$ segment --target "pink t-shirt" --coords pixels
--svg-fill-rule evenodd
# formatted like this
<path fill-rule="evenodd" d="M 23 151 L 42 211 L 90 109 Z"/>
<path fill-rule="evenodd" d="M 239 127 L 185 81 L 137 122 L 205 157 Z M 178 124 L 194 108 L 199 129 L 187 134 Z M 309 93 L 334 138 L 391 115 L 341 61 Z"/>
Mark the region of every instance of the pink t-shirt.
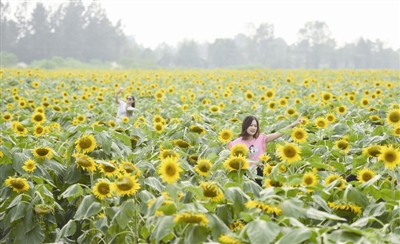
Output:
<path fill-rule="evenodd" d="M 254 138 L 251 140 L 243 140 L 241 136 L 233 141 L 229 142 L 229 148 L 237 144 L 243 144 L 247 146 L 249 150 L 248 154 L 248 158 L 254 161 L 259 161 L 259 157 L 266 152 L 266 135 L 264 134 L 260 134 L 258 138 Z"/>

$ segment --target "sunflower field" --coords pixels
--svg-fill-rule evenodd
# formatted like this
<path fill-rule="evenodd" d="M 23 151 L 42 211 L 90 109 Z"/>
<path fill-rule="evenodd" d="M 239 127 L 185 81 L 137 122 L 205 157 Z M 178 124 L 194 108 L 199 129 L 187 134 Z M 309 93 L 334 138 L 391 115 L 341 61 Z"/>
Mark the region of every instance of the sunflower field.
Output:
<path fill-rule="evenodd" d="M 399 71 L 385 70 L 160 70 L 97 70 L 70 70 L 6 69 L 1 71 L 0 204 L 0 243 L 224 243 L 228 244 L 245 243 L 400 243 L 400 86 Z M 247 114 L 259 118 L 261 132 L 267 134 L 280 130 L 284 135 L 276 141 L 267 144 L 267 152 L 255 163 L 264 168 L 261 178 L 246 159 L 247 149 L 239 145 L 229 149 L 227 143 L 237 137 L 241 130 L 241 121 Z M 133 115 L 116 122 L 117 105 L 114 98 L 119 87 L 124 87 L 120 100 L 129 95 L 135 96 L 136 104 Z M 302 113 L 302 123 L 294 128 L 281 130 L 295 120 Z"/>

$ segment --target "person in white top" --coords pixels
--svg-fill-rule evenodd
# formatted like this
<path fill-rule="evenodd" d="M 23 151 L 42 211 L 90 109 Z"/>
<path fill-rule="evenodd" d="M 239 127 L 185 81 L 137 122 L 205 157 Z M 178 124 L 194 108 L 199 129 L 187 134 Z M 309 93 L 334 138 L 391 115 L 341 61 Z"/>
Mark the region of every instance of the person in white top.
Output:
<path fill-rule="evenodd" d="M 121 86 L 117 92 L 116 94 L 115 101 L 118 105 L 118 109 L 116 119 L 117 122 L 121 122 L 121 119 L 126 116 L 132 116 L 134 108 L 135 108 L 135 100 L 134 96 L 131 95 L 127 96 L 126 101 L 127 102 L 121 101 L 119 100 L 118 95 L 122 92 L 123 88 Z"/>

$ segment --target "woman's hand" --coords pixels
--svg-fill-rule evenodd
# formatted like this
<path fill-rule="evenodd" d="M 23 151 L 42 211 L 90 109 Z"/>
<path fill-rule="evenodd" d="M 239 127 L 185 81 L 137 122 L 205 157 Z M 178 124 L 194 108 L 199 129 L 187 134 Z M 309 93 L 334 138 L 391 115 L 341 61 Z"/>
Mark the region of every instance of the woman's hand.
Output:
<path fill-rule="evenodd" d="M 117 94 L 121 93 L 123 89 L 121 86 L 117 92 Z"/>
<path fill-rule="evenodd" d="M 298 117 L 295 122 L 294 121 L 291 125 L 292 128 L 301 123 L 302 122 L 301 117 L 302 119 L 302 114 L 299 114 Z"/>

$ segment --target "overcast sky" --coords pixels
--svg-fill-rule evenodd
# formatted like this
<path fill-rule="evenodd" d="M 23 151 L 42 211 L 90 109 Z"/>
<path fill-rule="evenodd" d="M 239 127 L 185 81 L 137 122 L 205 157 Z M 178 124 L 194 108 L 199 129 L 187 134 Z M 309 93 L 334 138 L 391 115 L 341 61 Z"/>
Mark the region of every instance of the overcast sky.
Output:
<path fill-rule="evenodd" d="M 159 44 L 164 42 L 173 45 L 185 38 L 195 40 L 201 43 L 206 41 L 211 43 L 217 38 L 232 38 L 239 33 L 247 34 L 246 24 L 252 23 L 256 26 L 262 23 L 274 24 L 275 37 L 281 37 L 289 44 L 293 44 L 297 39 L 297 34 L 307 21 L 325 21 L 339 46 L 345 43 L 352 43 L 361 37 L 374 41 L 379 39 L 394 49 L 400 48 L 400 0 L 376 0 L 372 1 L 364 0 L 338 0 L 334 1 L 328 0 L 309 1 L 261 0 L 257 1 L 199 0 L 172 1 L 168 0 L 159 1 L 117 0 L 112 1 L 98 0 L 105 9 L 110 20 L 114 23 L 120 18 L 123 22 L 125 34 L 134 36 L 137 42 L 147 47 L 154 48 Z M 62 2 L 46 0 L 40 2 Z"/>

